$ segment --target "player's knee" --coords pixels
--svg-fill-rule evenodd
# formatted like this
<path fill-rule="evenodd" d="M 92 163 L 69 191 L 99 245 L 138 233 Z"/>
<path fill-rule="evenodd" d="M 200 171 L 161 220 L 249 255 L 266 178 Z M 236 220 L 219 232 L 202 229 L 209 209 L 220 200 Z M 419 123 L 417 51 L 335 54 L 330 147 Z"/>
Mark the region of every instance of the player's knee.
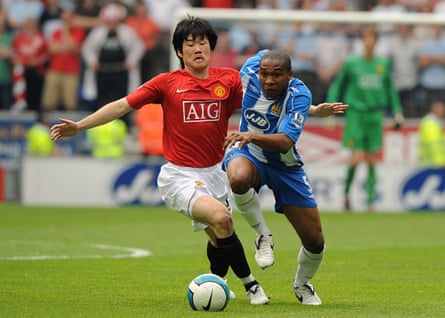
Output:
<path fill-rule="evenodd" d="M 217 237 L 220 237 L 221 235 L 226 236 L 230 235 L 233 231 L 233 222 L 231 214 L 228 212 L 221 212 L 219 213 L 215 213 L 214 217 L 212 219 L 213 222 L 212 227 Z"/>
<path fill-rule="evenodd" d="M 233 174 L 229 176 L 229 181 L 232 191 L 239 194 L 247 192 L 250 188 L 251 186 L 247 175 L 241 173 L 239 174 Z"/>

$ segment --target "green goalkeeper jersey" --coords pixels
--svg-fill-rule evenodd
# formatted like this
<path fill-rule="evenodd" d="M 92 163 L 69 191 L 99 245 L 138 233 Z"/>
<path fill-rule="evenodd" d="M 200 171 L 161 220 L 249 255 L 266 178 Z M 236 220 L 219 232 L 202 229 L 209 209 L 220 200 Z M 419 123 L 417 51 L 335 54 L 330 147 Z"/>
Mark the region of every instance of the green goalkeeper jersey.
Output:
<path fill-rule="evenodd" d="M 403 112 L 399 97 L 392 81 L 390 60 L 383 57 L 375 57 L 371 60 L 367 60 L 361 55 L 353 55 L 346 59 L 340 71 L 332 83 L 329 89 L 327 98 L 328 102 L 341 101 L 349 105 L 349 109 L 353 111 L 362 112 L 380 110 L 389 106 L 394 114 Z"/>

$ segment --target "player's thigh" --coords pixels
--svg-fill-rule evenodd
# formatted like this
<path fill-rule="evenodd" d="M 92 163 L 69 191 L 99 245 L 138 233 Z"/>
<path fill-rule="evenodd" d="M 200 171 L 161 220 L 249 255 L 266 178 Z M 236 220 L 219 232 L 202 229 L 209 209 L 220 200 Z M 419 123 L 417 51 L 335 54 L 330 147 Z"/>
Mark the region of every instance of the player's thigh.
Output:
<path fill-rule="evenodd" d="M 313 190 L 308 177 L 302 167 L 289 167 L 285 169 L 270 167 L 272 166 L 263 165 L 262 171 L 266 176 L 265 182 L 273 192 L 276 203 L 275 204 L 275 210 L 278 212 L 283 213 L 283 206 L 294 206 L 307 208 L 310 207 L 316 207 L 317 205 L 314 195 Z"/>
<path fill-rule="evenodd" d="M 223 162 L 223 168 L 226 172 L 232 187 L 233 188 L 234 183 L 241 183 L 249 188 L 259 186 L 261 178 L 259 170 L 259 164 L 255 157 L 253 157 L 247 150 L 247 146 L 240 149 L 233 147 L 227 151 L 224 157 Z"/>
<path fill-rule="evenodd" d="M 231 213 L 231 207 L 228 199 L 229 195 L 229 190 L 227 185 L 225 173 L 217 166 L 210 169 L 188 169 L 183 167 L 179 167 L 170 163 L 163 165 L 159 174 L 157 182 L 160 193 L 164 201 L 168 206 L 192 219 L 192 226 L 195 231 L 206 229 L 207 224 L 202 223 L 203 217 L 200 213 L 208 213 L 200 211 L 210 205 Z M 196 212 L 195 203 L 203 198 L 210 198 L 202 201 L 205 203 L 199 205 L 198 212 Z"/>
<path fill-rule="evenodd" d="M 342 139 L 342 145 L 347 148 L 355 150 L 362 150 L 364 147 L 364 136 L 366 132 L 363 126 L 361 114 L 357 112 L 351 112 L 347 111 L 345 115 L 344 127 Z"/>
<path fill-rule="evenodd" d="M 383 140 L 383 115 L 377 111 L 375 114 L 371 114 L 368 118 L 367 128 L 365 132 L 366 132 L 366 136 L 367 144 L 365 150 L 369 152 L 375 152 L 381 149 Z"/>

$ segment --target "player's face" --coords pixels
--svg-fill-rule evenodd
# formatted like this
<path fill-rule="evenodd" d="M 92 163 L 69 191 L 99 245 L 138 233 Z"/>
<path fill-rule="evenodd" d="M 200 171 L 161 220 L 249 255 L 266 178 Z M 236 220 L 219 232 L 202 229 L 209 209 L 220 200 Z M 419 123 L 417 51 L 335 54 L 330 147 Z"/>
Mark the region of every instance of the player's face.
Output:
<path fill-rule="evenodd" d="M 278 59 L 271 59 L 267 58 L 262 60 L 260 64 L 259 75 L 259 80 L 265 95 L 270 98 L 277 98 L 281 96 L 287 88 L 289 80 L 292 78 L 292 71 L 284 69 L 282 61 Z"/>
<path fill-rule="evenodd" d="M 372 52 L 377 42 L 377 35 L 371 31 L 368 31 L 363 34 L 363 45 L 364 43 L 365 52 Z"/>
<path fill-rule="evenodd" d="M 186 70 L 187 69 L 193 73 L 200 72 L 207 69 L 208 67 L 211 54 L 210 43 L 206 37 L 202 38 L 198 37 L 194 39 L 190 34 L 183 43 L 182 48 L 182 53 L 180 52 L 177 54 L 183 59 Z"/>

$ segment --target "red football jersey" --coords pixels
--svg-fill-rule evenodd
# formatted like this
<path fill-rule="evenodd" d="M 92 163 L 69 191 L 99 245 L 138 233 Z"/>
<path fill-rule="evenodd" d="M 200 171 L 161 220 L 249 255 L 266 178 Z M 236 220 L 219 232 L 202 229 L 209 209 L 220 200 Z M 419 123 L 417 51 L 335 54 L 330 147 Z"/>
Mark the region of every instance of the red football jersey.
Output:
<path fill-rule="evenodd" d="M 127 101 L 133 108 L 137 109 L 147 104 L 153 103 L 162 104 L 164 114 L 163 139 L 164 156 L 171 163 L 182 166 L 201 168 L 213 166 L 222 160 L 224 153 L 223 144 L 228 128 L 228 122 L 230 117 L 236 110 L 241 108 L 242 94 L 242 87 L 238 70 L 226 68 L 210 68 L 209 78 L 203 79 L 196 78 L 186 70 L 181 70 L 160 74 L 144 84 L 127 96 Z"/>

